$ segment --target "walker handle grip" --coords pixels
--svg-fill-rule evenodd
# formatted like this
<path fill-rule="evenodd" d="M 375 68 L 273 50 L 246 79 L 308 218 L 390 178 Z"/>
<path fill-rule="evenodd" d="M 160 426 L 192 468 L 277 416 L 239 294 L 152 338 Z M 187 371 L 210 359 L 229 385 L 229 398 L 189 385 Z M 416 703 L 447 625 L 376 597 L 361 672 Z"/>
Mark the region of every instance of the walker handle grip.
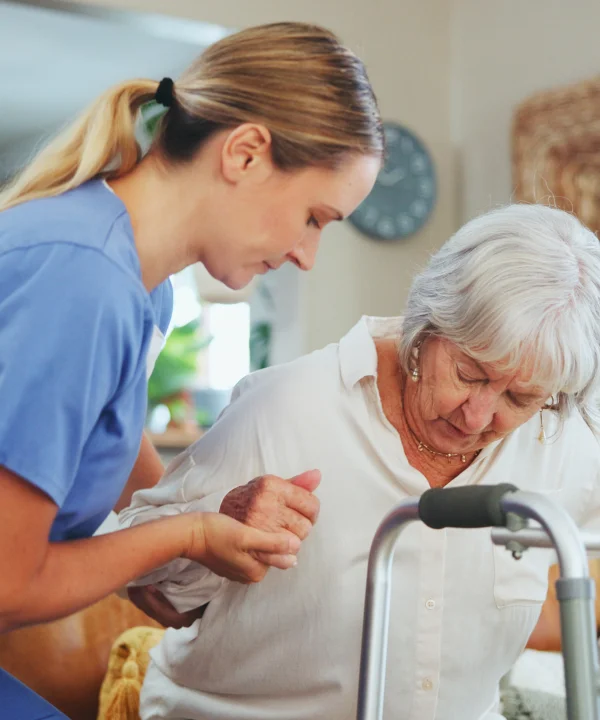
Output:
<path fill-rule="evenodd" d="M 420 499 L 418 510 L 419 519 L 431 528 L 439 529 L 447 527 L 462 528 L 500 527 L 506 526 L 506 513 L 502 506 L 502 499 L 507 493 L 518 491 L 517 487 L 508 483 L 503 483 L 498 485 L 488 486 L 470 486 L 454 488 L 435 488 L 425 491 Z"/>

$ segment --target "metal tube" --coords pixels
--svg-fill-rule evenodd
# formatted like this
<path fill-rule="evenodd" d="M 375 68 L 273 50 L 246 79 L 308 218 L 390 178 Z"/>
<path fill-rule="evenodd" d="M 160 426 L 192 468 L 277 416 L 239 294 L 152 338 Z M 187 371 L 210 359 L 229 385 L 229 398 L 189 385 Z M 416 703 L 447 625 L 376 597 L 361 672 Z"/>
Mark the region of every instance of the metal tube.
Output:
<path fill-rule="evenodd" d="M 509 542 L 515 542 L 527 547 L 549 548 L 554 549 L 554 545 L 547 532 L 542 529 L 532 528 L 528 528 L 516 531 L 512 531 L 505 528 L 492 528 L 492 540 L 495 545 L 505 545 Z M 600 552 L 600 534 L 580 531 L 580 537 L 585 548 L 588 554 Z"/>
<path fill-rule="evenodd" d="M 598 679 L 598 660 L 595 629 L 594 586 L 589 577 L 588 563 L 583 543 L 575 523 L 565 510 L 543 495 L 520 491 L 503 496 L 502 503 L 505 510 L 538 521 L 551 539 L 557 553 L 561 577 L 557 582 L 557 597 L 560 603 L 562 647 L 563 651 L 566 692 L 567 714 L 568 720 L 600 720 L 600 712 L 597 683 Z"/>
<path fill-rule="evenodd" d="M 540 523 L 552 540 L 557 553 L 561 577 L 585 577 L 589 576 L 587 556 L 576 525 L 573 520 L 564 509 L 545 496 L 534 492 L 518 491 L 504 496 L 501 501 L 505 511 L 533 519 Z"/>
<path fill-rule="evenodd" d="M 401 531 L 411 522 L 418 519 L 419 497 L 404 502 L 387 515 L 379 527 L 370 550 L 368 568 L 363 627 L 358 699 L 357 720 L 382 720 L 383 714 L 391 587 L 393 558 L 396 544 Z"/>
<path fill-rule="evenodd" d="M 595 640 L 596 632 L 596 623 L 594 607 L 595 583 L 589 578 L 558 580 L 556 584 L 557 594 L 560 604 L 561 642 L 564 661 L 567 702 L 567 715 L 569 719 L 584 720 L 598 720 L 600 713 L 597 682 L 598 672 Z M 588 651 L 591 637 L 592 649 Z"/>

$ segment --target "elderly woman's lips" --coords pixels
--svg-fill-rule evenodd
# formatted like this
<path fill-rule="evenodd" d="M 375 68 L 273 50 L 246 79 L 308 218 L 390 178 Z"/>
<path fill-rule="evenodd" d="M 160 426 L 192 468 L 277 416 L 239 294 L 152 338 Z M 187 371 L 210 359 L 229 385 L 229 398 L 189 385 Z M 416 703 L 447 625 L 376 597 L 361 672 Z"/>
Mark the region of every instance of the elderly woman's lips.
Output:
<path fill-rule="evenodd" d="M 466 433 L 459 428 L 457 427 L 447 420 L 446 421 L 447 425 L 450 432 L 461 438 L 466 438 L 470 435 Z"/>

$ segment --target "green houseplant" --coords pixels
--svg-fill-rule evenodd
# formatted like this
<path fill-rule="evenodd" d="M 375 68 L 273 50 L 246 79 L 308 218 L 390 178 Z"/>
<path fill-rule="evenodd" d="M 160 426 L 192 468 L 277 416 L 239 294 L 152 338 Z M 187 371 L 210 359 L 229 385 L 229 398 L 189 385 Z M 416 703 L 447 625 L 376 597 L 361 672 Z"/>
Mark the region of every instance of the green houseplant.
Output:
<path fill-rule="evenodd" d="M 198 371 L 198 355 L 213 341 L 211 336 L 202 336 L 200 320 L 196 319 L 182 326 L 174 328 L 169 335 L 162 351 L 158 357 L 152 374 L 148 383 L 148 413 L 152 413 L 158 405 L 166 406 L 170 414 L 170 425 L 180 427 L 190 423 L 196 424 L 201 418 L 195 418 L 194 402 L 191 393 Z"/>
<path fill-rule="evenodd" d="M 275 305 L 273 297 L 264 279 L 258 286 L 253 312 L 255 320 L 251 323 L 249 344 L 250 358 L 250 367 L 252 371 L 260 370 L 268 367 L 271 363 L 271 352 L 273 336 L 273 318 L 275 311 Z"/>

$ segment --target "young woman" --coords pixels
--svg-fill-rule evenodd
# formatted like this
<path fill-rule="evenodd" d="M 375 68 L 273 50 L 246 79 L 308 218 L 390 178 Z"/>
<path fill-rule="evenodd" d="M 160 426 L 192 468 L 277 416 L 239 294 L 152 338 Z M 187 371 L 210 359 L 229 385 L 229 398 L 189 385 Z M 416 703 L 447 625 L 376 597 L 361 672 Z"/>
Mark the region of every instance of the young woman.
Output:
<path fill-rule="evenodd" d="M 362 63 L 329 32 L 313 25 L 282 23 L 245 30 L 213 45 L 176 81 L 131 80 L 108 91 L 72 126 L 40 153 L 0 196 L 0 623 L 0 631 L 58 618 L 90 605 L 135 578 L 178 557 L 193 559 L 225 577 L 243 582 L 260 581 L 269 565 L 290 568 L 301 541 L 292 533 L 261 533 L 205 506 L 145 526 L 98 537 L 90 537 L 115 504 L 126 505 L 135 489 L 155 484 L 162 472 L 160 461 L 143 432 L 146 404 L 146 359 L 153 335 L 165 332 L 173 308 L 169 276 L 198 261 L 230 288 L 243 287 L 253 276 L 291 261 L 304 270 L 312 268 L 322 227 L 349 214 L 371 190 L 381 163 L 384 141 L 376 102 Z M 62 717 L 8 675 L 0 673 L 0 695 L 6 720 Z M 167 108 L 150 152 L 141 159 L 134 126 L 140 107 L 153 99 Z M 295 480 L 298 492 L 309 496 L 315 476 Z"/>

